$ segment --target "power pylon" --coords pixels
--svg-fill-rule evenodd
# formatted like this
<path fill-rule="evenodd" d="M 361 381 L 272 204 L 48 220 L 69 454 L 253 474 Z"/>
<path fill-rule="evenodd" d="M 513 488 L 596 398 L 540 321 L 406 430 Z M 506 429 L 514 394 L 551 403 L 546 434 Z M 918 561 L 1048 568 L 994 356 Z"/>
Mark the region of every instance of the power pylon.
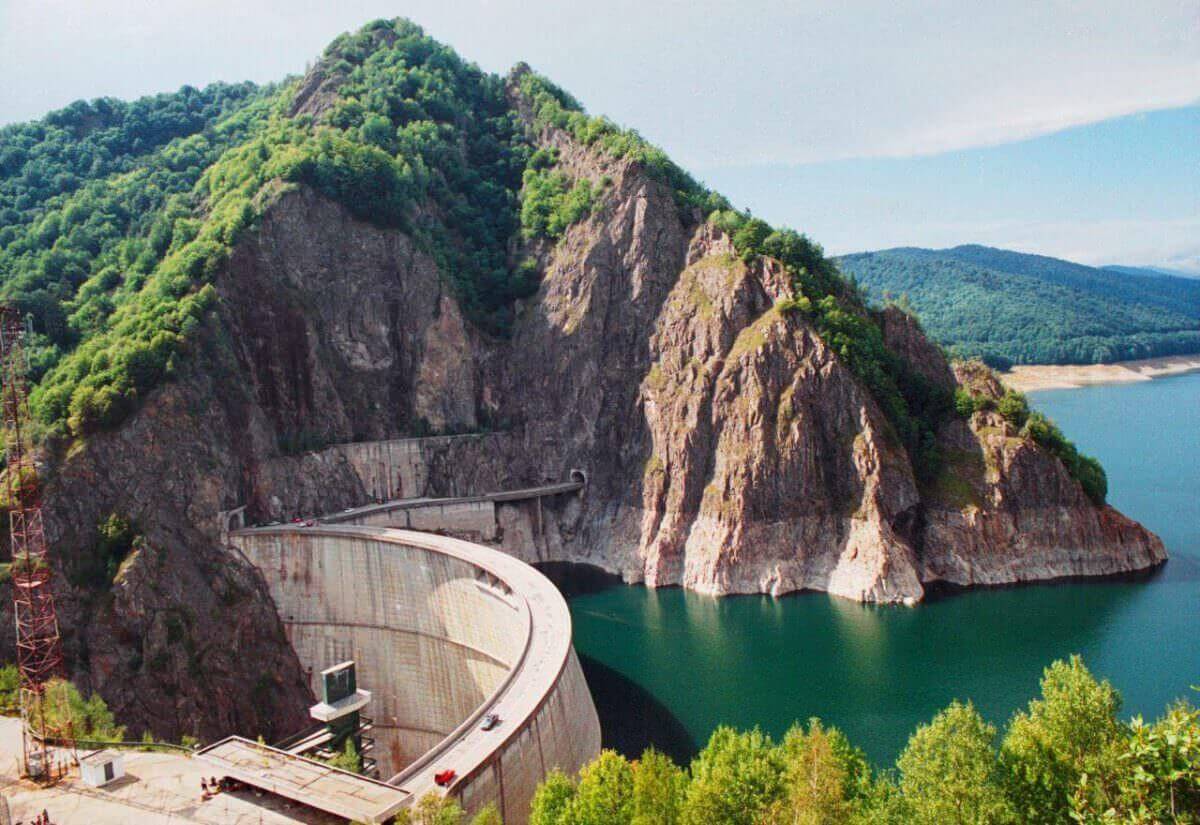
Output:
<path fill-rule="evenodd" d="M 61 673 L 64 658 L 51 582 L 51 567 L 43 524 L 39 478 L 32 448 L 30 419 L 26 381 L 25 328 L 20 312 L 10 305 L 0 305 L 0 407 L 3 417 L 6 455 L 5 488 L 9 512 L 12 561 L 10 568 L 16 628 L 22 726 L 22 774 L 40 781 L 56 781 L 50 750 L 52 739 L 71 748 L 71 727 L 68 720 L 63 731 L 52 725 L 47 712 L 46 684 Z"/>

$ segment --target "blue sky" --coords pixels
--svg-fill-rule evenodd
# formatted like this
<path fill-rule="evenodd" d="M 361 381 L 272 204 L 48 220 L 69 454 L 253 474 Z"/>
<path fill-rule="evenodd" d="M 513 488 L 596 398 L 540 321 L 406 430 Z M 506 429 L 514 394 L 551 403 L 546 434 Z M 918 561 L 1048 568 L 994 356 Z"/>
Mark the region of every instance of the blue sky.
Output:
<path fill-rule="evenodd" d="M 710 185 L 769 220 L 801 228 L 836 253 L 908 245 L 941 247 L 965 243 L 980 243 L 1058 256 L 1087 263 L 1132 262 L 1200 272 L 1200 107 L 1194 106 L 1126 116 L 1013 143 L 909 158 L 850 159 L 799 165 L 771 164 L 701 168 L 696 170 Z"/>
<path fill-rule="evenodd" d="M 599 112 L 638 129 L 703 179 L 762 216 L 805 230 L 834 253 L 898 245 L 940 246 L 979 242 L 1099 263 L 1120 262 L 1200 269 L 1200 8 L 1195 0 L 1042 0 L 1017 3 L 1000 0 L 842 0 L 837 4 L 802 0 L 604 0 L 407 0 L 0 0 L 0 123 L 33 118 L 78 98 L 111 95 L 125 98 L 219 79 L 268 81 L 302 71 L 334 35 L 377 17 L 408 16 L 488 70 L 501 71 L 524 59 Z"/>

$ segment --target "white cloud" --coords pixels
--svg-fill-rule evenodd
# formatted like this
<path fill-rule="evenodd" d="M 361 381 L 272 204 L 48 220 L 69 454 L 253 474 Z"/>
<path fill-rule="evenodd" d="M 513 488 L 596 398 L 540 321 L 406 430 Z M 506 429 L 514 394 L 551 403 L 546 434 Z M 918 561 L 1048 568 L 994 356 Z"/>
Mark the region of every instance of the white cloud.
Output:
<path fill-rule="evenodd" d="M 623 0 L 588 4 L 549 0 L 483 0 L 476 2 L 353 0 L 331 3 L 312 0 L 123 0 L 0 0 L 0 73 L 5 79 L 0 122 L 33 117 L 83 95 L 135 95 L 218 78 L 268 80 L 301 70 L 335 34 L 378 16 L 408 15 L 489 69 L 502 71 L 521 58 L 555 78 L 591 106 L 642 130 L 688 165 L 707 166 L 769 162 L 800 163 L 844 157 L 905 156 L 1008 141 L 1122 114 L 1187 103 L 1200 98 L 1200 7 L 1190 0 L 1114 0 L 1025 2 L 851 0 L 841 3 L 746 0 L 738 3 Z"/>
<path fill-rule="evenodd" d="M 1062 222 L 1016 227 L 996 232 L 995 237 L 1006 238 L 1010 248 L 1047 254 L 1088 264 L 1126 263 L 1180 269 L 1190 272 L 1200 271 L 1200 217 L 1169 220 L 1111 220 Z"/>

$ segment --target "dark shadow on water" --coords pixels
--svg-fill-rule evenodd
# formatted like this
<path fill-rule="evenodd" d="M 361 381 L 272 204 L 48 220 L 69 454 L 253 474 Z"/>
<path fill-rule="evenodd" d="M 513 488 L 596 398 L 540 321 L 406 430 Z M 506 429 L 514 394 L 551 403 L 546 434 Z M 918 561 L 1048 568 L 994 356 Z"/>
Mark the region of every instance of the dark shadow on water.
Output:
<path fill-rule="evenodd" d="M 592 565 L 570 562 L 540 562 L 532 565 L 554 583 L 565 598 L 570 599 L 575 597 L 599 592 L 623 584 L 621 577 Z"/>
<path fill-rule="evenodd" d="M 1098 576 L 1065 576 L 1047 579 L 997 584 L 977 584 L 966 586 L 944 581 L 929 582 L 924 584 L 925 602 L 929 603 L 967 594 L 985 591 L 1065 587 L 1083 584 L 1107 584 L 1148 583 L 1163 577 L 1170 561 L 1169 559 L 1153 567 L 1141 570 Z M 1179 579 L 1176 574 L 1195 575 L 1200 569 L 1191 570 L 1186 560 L 1176 560 L 1171 570 L 1173 579 Z"/>
<path fill-rule="evenodd" d="M 646 748 L 651 746 L 669 756 L 679 765 L 688 765 L 699 749 L 683 725 L 667 708 L 645 689 L 619 672 L 587 656 L 580 655 L 579 659 L 596 706 L 601 727 L 603 747 L 615 750 L 631 759 L 638 758 Z"/>
<path fill-rule="evenodd" d="M 638 758 L 645 749 L 652 746 L 681 765 L 687 765 L 699 750 L 684 726 L 667 707 L 641 686 L 618 671 L 588 656 L 579 654 L 580 663 L 596 707 L 601 727 L 603 747 L 615 750 L 631 759 Z M 624 584 L 620 577 L 595 566 L 569 562 L 543 562 L 533 565 L 556 585 L 565 598 L 569 599 L 604 591 Z"/>

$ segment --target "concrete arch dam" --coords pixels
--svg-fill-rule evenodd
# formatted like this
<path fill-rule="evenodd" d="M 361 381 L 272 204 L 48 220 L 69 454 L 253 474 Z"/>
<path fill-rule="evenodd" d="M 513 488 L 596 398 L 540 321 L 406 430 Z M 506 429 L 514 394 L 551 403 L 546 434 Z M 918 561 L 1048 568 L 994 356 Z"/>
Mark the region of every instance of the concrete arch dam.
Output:
<path fill-rule="evenodd" d="M 599 720 L 571 642 L 571 621 L 565 600 L 550 581 L 530 566 L 497 550 L 449 537 L 383 527 L 320 524 L 310 527 L 281 526 L 234 531 L 229 540 L 262 572 L 290 640 L 302 664 L 311 671 L 316 693 L 320 670 L 347 659 L 357 660 L 359 684 L 373 693 L 366 713 L 375 720 L 376 757 L 389 785 L 416 799 L 431 791 L 441 793 L 433 774 L 450 768 L 458 774 L 450 789 L 469 812 L 495 801 L 507 823 L 525 823 L 535 787 L 549 770 L 575 771 L 600 752 Z M 482 716 L 496 713 L 502 722 L 490 732 L 479 728 Z"/>

